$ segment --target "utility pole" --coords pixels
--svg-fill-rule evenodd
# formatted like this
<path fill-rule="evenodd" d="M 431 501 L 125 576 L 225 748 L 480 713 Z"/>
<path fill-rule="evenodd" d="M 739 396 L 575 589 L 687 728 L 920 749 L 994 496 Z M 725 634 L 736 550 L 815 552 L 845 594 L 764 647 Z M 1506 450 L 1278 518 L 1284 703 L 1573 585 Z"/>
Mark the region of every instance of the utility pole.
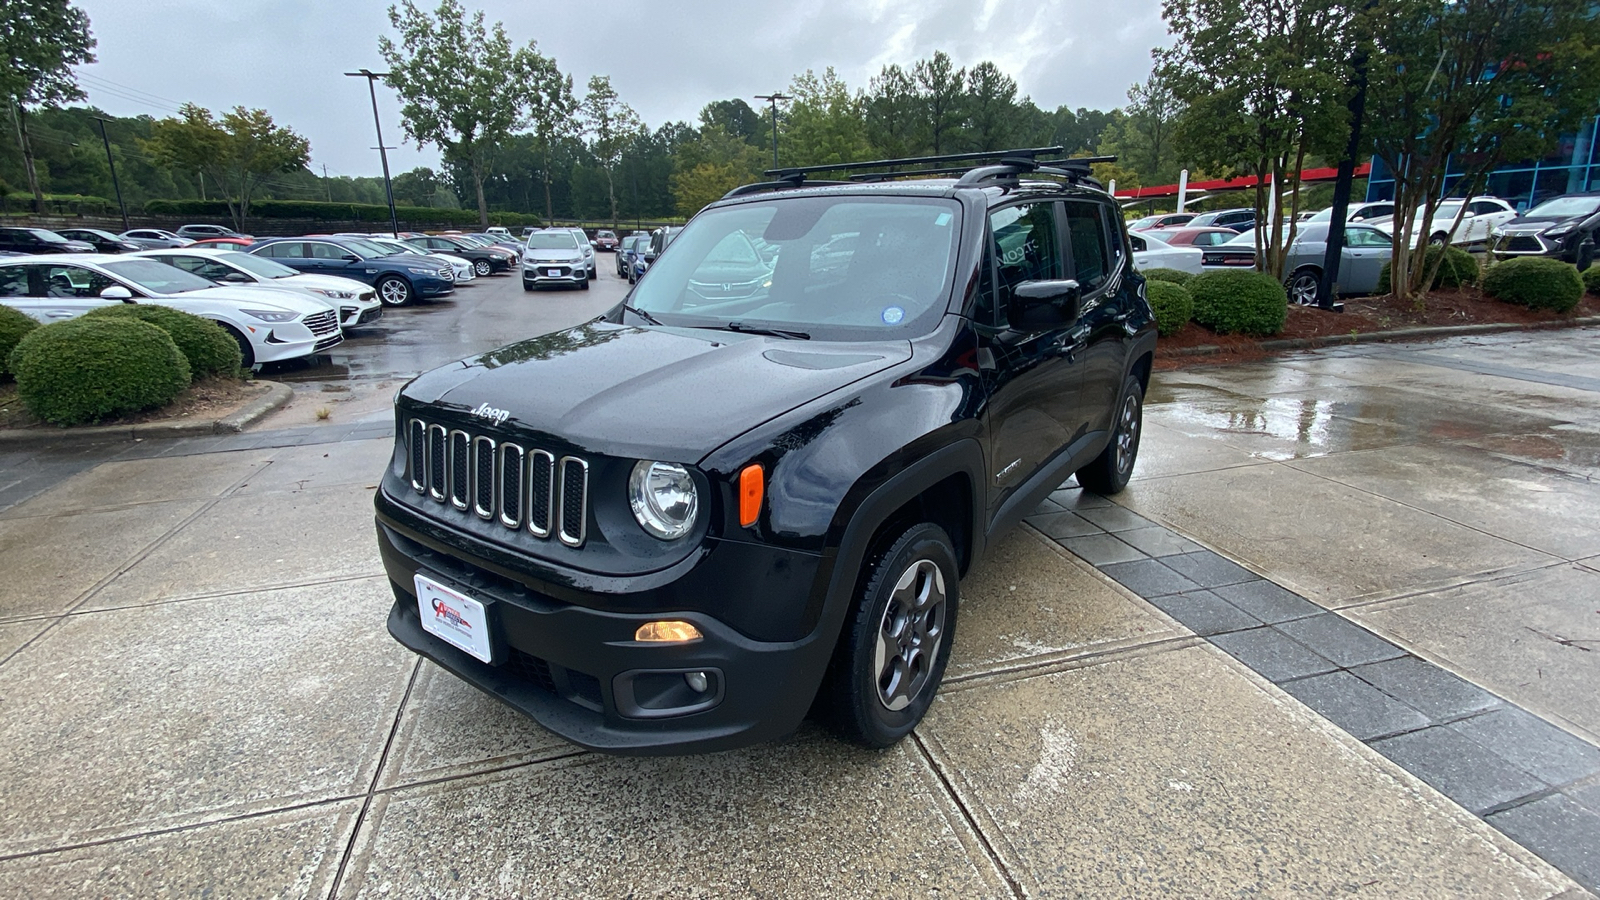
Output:
<path fill-rule="evenodd" d="M 107 119 L 95 115 L 94 118 L 99 124 L 106 153 L 112 181 L 123 225 L 124 232 L 129 231 L 131 227 L 126 209 L 120 189 L 120 185 L 115 166 L 105 127 Z"/>
<path fill-rule="evenodd" d="M 779 166 L 778 157 L 778 132 L 777 105 L 779 101 L 788 101 L 794 97 L 779 92 L 769 95 L 756 95 L 755 99 L 769 101 L 771 108 L 773 155 L 773 165 L 775 169 Z"/>
<path fill-rule="evenodd" d="M 368 80 L 375 125 L 383 172 L 388 206 L 391 218 L 392 233 L 398 237 L 399 231 L 386 152 L 381 133 L 381 127 L 375 93 L 375 83 L 377 79 L 387 77 L 392 73 L 376 73 L 364 68 L 357 71 L 343 74 L 352 77 L 363 77 Z"/>
<path fill-rule="evenodd" d="M 1322 273 L 1316 296 L 1316 306 L 1324 311 L 1343 312 L 1343 305 L 1336 302 L 1336 288 L 1345 240 L 1345 229 L 1356 161 L 1360 151 L 1367 87 L 1368 54 L 1363 44 L 1358 46 L 1351 55 L 1351 66 L 1355 88 L 1347 107 L 1350 114 L 1350 130 L 1346 150 L 1338 165 L 1333 197 Z M 1368 0 L 1364 9 L 1371 10 L 1375 0 Z"/>
<path fill-rule="evenodd" d="M 326 164 L 322 164 L 324 186 L 327 199 L 328 202 L 332 203 L 331 194 L 331 186 L 328 180 L 328 170 Z"/>

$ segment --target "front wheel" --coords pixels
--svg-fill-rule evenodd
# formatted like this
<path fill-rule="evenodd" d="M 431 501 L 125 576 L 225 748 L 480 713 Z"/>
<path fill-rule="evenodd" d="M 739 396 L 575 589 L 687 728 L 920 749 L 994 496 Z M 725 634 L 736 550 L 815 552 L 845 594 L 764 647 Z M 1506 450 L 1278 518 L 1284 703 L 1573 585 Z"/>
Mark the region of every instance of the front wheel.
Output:
<path fill-rule="evenodd" d="M 1116 494 L 1125 488 L 1131 476 L 1137 457 L 1142 429 L 1142 408 L 1143 390 L 1137 378 L 1130 376 L 1125 383 L 1122 402 L 1118 409 L 1110 441 L 1100 455 L 1075 474 L 1083 489 L 1102 495 Z"/>
<path fill-rule="evenodd" d="M 884 748 L 896 743 L 920 722 L 937 692 L 951 651 L 959 601 L 959 574 L 953 545 L 942 527 L 926 522 L 911 526 L 874 558 L 835 651 L 819 700 L 819 707 L 842 737 L 869 747 Z"/>
<path fill-rule="evenodd" d="M 379 281 L 376 285 L 376 291 L 379 299 L 385 306 L 398 307 L 409 305 L 413 300 L 411 285 L 399 276 L 387 276 Z"/>
<path fill-rule="evenodd" d="M 492 273 L 492 266 L 489 261 L 480 259 L 473 262 L 473 268 L 476 275 L 480 277 L 486 277 Z"/>
<path fill-rule="evenodd" d="M 1444 233 L 1435 233 L 1430 239 L 1430 245 L 1436 247 L 1443 247 L 1447 245 L 1448 241 L 1448 235 Z"/>
<path fill-rule="evenodd" d="M 1291 301 L 1296 304 L 1304 306 L 1316 306 L 1320 275 L 1316 270 L 1307 268 L 1295 272 L 1291 279 L 1288 292 Z"/>
<path fill-rule="evenodd" d="M 218 324 L 234 338 L 241 351 L 241 369 L 251 369 L 255 364 L 255 356 L 253 346 L 247 337 L 242 332 L 230 325 L 219 322 Z"/>

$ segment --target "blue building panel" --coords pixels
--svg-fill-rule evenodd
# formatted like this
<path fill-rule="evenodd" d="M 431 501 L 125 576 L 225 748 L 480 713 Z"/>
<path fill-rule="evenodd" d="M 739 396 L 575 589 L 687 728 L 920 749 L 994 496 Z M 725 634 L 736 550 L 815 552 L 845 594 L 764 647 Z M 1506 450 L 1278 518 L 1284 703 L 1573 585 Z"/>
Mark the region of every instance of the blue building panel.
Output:
<path fill-rule="evenodd" d="M 1503 199 L 1522 211 L 1553 197 L 1571 193 L 1600 190 L 1600 132 L 1600 116 L 1596 116 L 1574 135 L 1564 135 L 1556 151 L 1542 159 L 1505 165 L 1491 173 L 1483 194 Z M 1367 187 L 1366 201 L 1393 200 L 1395 190 L 1393 168 L 1384 160 L 1374 157 Z M 1455 165 L 1449 165 L 1445 190 L 1446 197 L 1456 192 L 1456 187 L 1463 174 Z"/>

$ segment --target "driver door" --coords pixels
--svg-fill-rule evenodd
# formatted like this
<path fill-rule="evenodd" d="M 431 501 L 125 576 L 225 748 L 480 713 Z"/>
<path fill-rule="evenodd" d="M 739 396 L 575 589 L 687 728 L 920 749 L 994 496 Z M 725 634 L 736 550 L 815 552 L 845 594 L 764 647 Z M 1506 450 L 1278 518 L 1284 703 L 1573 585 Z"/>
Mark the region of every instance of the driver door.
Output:
<path fill-rule="evenodd" d="M 76 317 L 96 308 L 118 304 L 122 301 L 104 299 L 99 296 L 100 292 L 111 286 L 125 286 L 101 273 L 77 265 L 36 264 L 30 294 L 37 304 L 29 313 L 46 322 Z"/>

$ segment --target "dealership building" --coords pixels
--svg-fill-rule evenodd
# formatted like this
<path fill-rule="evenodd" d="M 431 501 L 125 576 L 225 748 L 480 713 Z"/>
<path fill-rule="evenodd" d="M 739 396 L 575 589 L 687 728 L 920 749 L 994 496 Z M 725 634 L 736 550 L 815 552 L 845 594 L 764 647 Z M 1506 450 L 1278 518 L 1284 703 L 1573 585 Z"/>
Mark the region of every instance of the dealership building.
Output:
<path fill-rule="evenodd" d="M 1556 196 L 1585 191 L 1600 191 L 1600 123 L 1600 116 L 1596 116 L 1575 134 L 1564 135 L 1557 149 L 1545 158 L 1502 166 L 1491 174 L 1483 194 L 1505 200 L 1521 211 Z M 1370 201 L 1394 199 L 1394 170 L 1382 159 L 1374 158 L 1369 176 L 1366 199 Z M 1449 178 L 1458 179 L 1463 175 L 1456 166 L 1449 165 Z"/>

